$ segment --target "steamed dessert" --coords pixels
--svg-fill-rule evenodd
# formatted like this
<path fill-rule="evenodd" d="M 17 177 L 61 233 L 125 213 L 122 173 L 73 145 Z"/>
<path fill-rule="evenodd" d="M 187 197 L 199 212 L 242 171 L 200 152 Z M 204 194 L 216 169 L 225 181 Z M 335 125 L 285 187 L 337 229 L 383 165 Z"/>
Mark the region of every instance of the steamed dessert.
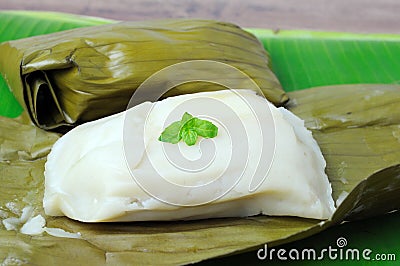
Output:
<path fill-rule="evenodd" d="M 63 216 L 85 222 L 136 221 L 159 220 L 183 220 L 219 217 L 242 217 L 262 214 L 267 215 L 292 216 L 320 219 L 328 219 L 335 210 L 329 181 L 325 173 L 325 162 L 318 145 L 304 125 L 303 121 L 284 108 L 276 108 L 264 98 L 251 91 L 245 90 L 236 91 L 225 90 L 214 92 L 205 92 L 171 97 L 154 103 L 145 102 L 123 112 L 78 126 L 59 139 L 52 148 L 45 166 L 45 193 L 43 202 L 46 215 Z M 161 142 L 159 138 L 164 129 L 172 122 L 180 118 L 186 112 L 212 121 L 218 128 L 218 134 L 210 139 L 199 137 L 191 147 L 181 141 L 176 144 Z M 184 168 L 205 158 L 210 159 L 208 164 L 196 171 Z M 254 110 L 267 110 L 265 117 L 256 117 Z M 261 134 L 260 125 L 268 125 L 269 134 Z M 272 154 L 271 158 L 262 156 L 263 146 Z M 183 161 L 184 167 L 176 166 Z M 186 195 L 181 193 L 184 186 Z"/>

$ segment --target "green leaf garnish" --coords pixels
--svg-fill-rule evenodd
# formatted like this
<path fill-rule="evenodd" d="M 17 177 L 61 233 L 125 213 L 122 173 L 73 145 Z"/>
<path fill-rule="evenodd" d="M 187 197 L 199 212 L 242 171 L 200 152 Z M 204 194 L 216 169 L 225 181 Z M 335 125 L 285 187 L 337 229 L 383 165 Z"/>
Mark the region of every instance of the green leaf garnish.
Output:
<path fill-rule="evenodd" d="M 212 138 L 216 136 L 218 132 L 218 128 L 211 122 L 206 120 L 202 120 L 198 118 L 194 118 L 192 119 L 186 123 L 185 127 L 188 127 L 196 131 L 197 134 L 205 138 Z"/>
<path fill-rule="evenodd" d="M 218 129 L 212 122 L 194 117 L 186 112 L 182 115 L 181 121 L 177 121 L 168 126 L 161 134 L 158 140 L 164 142 L 166 142 L 174 144 L 178 143 L 181 139 L 189 146 L 196 144 L 198 136 L 206 138 L 212 138 L 218 135 Z"/>
<path fill-rule="evenodd" d="M 175 144 L 179 142 L 181 138 L 180 133 L 181 125 L 181 121 L 178 121 L 173 123 L 164 130 L 161 134 L 159 138 L 159 140 L 163 142 L 167 142 Z"/>
<path fill-rule="evenodd" d="M 181 135 L 184 142 L 189 146 L 191 146 L 195 144 L 197 140 L 198 135 L 195 130 L 189 129 L 183 129 Z"/>
<path fill-rule="evenodd" d="M 186 112 L 185 112 L 182 117 L 181 121 L 180 121 L 183 126 L 188 120 L 189 120 L 194 117 L 190 114 Z"/>

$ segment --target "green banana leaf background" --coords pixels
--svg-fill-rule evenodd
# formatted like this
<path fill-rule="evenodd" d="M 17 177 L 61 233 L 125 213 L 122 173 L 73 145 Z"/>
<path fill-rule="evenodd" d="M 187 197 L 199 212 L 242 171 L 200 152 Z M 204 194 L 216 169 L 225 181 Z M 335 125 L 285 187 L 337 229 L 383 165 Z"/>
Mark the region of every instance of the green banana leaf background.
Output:
<path fill-rule="evenodd" d="M 315 136 L 328 160 L 335 160 L 335 154 L 329 154 L 329 145 L 323 145 L 327 134 L 343 145 L 337 149 L 345 149 L 349 144 L 340 140 L 348 139 L 347 130 L 334 130 L 330 133 L 330 127 L 337 125 L 337 121 L 330 116 L 332 101 L 323 101 L 338 96 L 334 105 L 346 104 L 343 111 L 349 124 L 358 126 L 356 136 L 363 134 L 363 125 L 385 125 L 375 136 L 385 136 L 384 131 L 397 132 L 398 117 L 400 102 L 399 93 L 400 87 L 396 85 L 383 86 L 379 85 L 331 87 L 316 88 L 312 94 L 302 89 L 318 86 L 340 84 L 374 83 L 397 84 L 400 79 L 400 62 L 395 58 L 400 55 L 400 36 L 392 35 L 368 35 L 298 31 L 287 31 L 277 32 L 259 29 L 248 29 L 260 39 L 271 55 L 274 69 L 284 88 L 292 99 L 292 110 L 306 121 L 306 125 L 313 130 Z M 395 253 L 400 260 L 399 243 L 400 230 L 397 226 L 400 221 L 399 212 L 388 214 L 335 226 L 311 237 L 287 244 L 285 248 L 302 248 L 313 247 L 317 249 L 336 245 L 337 237 L 345 237 L 353 248 L 370 248 L 376 253 Z M 72 16 L 67 14 L 23 12 L 2 12 L 0 16 L 0 41 L 15 39 L 79 27 L 109 23 L 114 21 L 93 18 Z M 242 235 L 254 238 L 254 245 L 262 239 L 254 231 L 268 235 L 269 226 L 276 227 L 291 223 L 291 219 L 265 219 L 257 217 L 250 219 L 253 224 L 249 227 L 249 219 L 244 224 L 241 220 L 225 219 L 200 223 L 192 222 L 179 225 L 188 231 L 196 230 L 207 238 L 222 227 L 230 237 L 221 238 L 220 243 L 215 243 L 215 250 L 209 250 L 208 258 L 223 254 L 219 249 L 233 241 L 231 251 L 240 250 Z M 0 115 L 13 118 L 21 114 L 22 110 L 3 80 L 0 86 Z M 384 96 L 377 95 L 388 119 L 384 121 L 374 120 L 373 110 L 377 106 L 370 106 L 371 113 L 367 116 L 359 115 L 361 109 L 368 104 L 366 90 L 381 89 L 386 92 Z M 255 250 L 245 253 L 208 261 L 203 264 L 229 263 L 233 262 L 258 263 Z M 388 167 L 398 161 L 399 152 L 386 151 L 376 144 L 377 164 L 381 167 Z M 294 232 L 312 228 L 302 238 L 322 230 L 312 221 L 305 219 L 296 224 L 297 228 L 285 228 L 288 237 Z M 98 225 L 96 229 L 101 230 L 108 234 L 107 241 L 115 241 L 117 246 L 122 246 L 118 239 L 127 239 L 117 232 L 126 230 L 126 226 L 116 225 L 112 231 L 105 225 Z M 14 125 L 2 117 L 1 122 L 19 129 L 21 135 L 43 137 L 43 143 L 54 141 L 58 136 L 41 136 L 41 133 L 22 127 L 18 122 Z M 376 177 L 387 174 L 399 175 L 399 168 L 395 166 L 383 172 L 373 173 L 368 167 L 361 171 L 346 169 L 361 179 L 371 174 Z M 381 214 L 400 206 L 399 202 L 385 202 L 381 205 L 374 206 L 373 200 L 358 202 L 358 207 L 370 204 Z M 79 228 L 78 223 L 61 219 L 53 219 L 47 222 L 52 225 L 71 230 Z M 39 242 L 36 238 L 31 238 L 33 245 L 37 244 L 36 249 L 45 249 L 50 245 L 60 245 L 74 241 L 62 239 L 55 242 Z M 14 232 L 3 232 L 1 236 L 3 249 L 12 253 L 12 244 L 9 239 Z M 89 245 L 80 242 L 74 246 L 76 250 L 81 249 L 95 257 L 99 251 Z M 29 159 L 40 158 L 42 147 L 30 147 Z M 171 226 L 169 236 L 182 242 L 182 237 L 190 237 L 190 234 L 182 235 Z M 172 241 L 164 238 L 162 229 L 154 228 L 154 241 Z M 350 220 L 369 216 L 361 210 L 346 214 Z M 124 262 L 124 251 L 119 250 L 113 260 L 112 251 L 109 257 L 111 263 L 118 263 L 118 259 Z M 138 224 L 133 233 L 148 230 L 158 224 Z M 348 188 L 344 183 L 343 190 L 356 189 L 367 199 L 371 196 L 360 186 Z M 323 262 L 332 265 L 353 265 L 353 262 L 327 260 Z M 343 170 L 339 167 L 328 168 L 327 172 L 334 175 Z M 259 261 L 260 264 L 281 265 L 282 261 Z M 354 149 L 362 147 L 366 143 L 357 143 L 356 139 L 351 141 Z M 21 174 L 26 170 L 26 158 L 21 158 Z M 384 141 L 392 147 L 396 145 L 396 137 Z M 275 241 L 274 245 L 293 241 L 297 238 L 292 236 L 290 240 Z M 318 262 L 304 261 L 295 263 L 299 265 L 317 264 Z M 29 237 L 18 235 L 15 241 L 26 241 Z M 311 102 L 320 105 L 308 108 L 301 108 Z M 379 265 L 394 265 L 393 261 L 379 262 Z M 316 118 L 325 123 L 321 126 L 313 124 Z M 359 158 L 352 162 L 362 166 L 364 162 Z M 104 240 L 92 238 L 90 242 L 96 244 Z M 399 193 L 398 184 L 389 193 Z M 11 152 L 6 159 L 19 157 Z M 138 237 L 130 241 L 147 241 Z M 168 255 L 173 263 L 174 253 L 172 252 Z M 186 247 L 188 252 L 197 247 Z M 383 185 L 380 189 L 384 191 L 387 186 Z M 42 163 L 41 158 L 34 163 Z M 374 178 L 370 178 L 368 182 L 374 182 Z M 38 180 L 31 182 L 33 187 Z M 3 180 L 11 183 L 16 181 L 10 180 Z M 334 217 L 332 224 L 337 222 Z"/>

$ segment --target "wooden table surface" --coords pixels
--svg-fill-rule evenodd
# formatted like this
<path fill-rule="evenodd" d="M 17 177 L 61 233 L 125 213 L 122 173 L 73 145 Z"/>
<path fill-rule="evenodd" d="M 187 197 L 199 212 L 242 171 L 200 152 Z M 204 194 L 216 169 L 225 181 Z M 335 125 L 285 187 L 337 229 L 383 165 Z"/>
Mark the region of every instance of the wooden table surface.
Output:
<path fill-rule="evenodd" d="M 64 1 L 44 0 L 0 0 L 0 10 L 16 9 L 35 10 L 45 10 L 65 12 L 124 20 L 143 20 L 157 18 L 209 18 L 233 22 L 245 27 L 257 27 L 275 29 L 307 29 L 329 31 L 339 31 L 369 33 L 400 33 L 400 0 L 394 0 L 284 0 L 280 1 L 274 0 L 139 0 L 68 0 Z"/>

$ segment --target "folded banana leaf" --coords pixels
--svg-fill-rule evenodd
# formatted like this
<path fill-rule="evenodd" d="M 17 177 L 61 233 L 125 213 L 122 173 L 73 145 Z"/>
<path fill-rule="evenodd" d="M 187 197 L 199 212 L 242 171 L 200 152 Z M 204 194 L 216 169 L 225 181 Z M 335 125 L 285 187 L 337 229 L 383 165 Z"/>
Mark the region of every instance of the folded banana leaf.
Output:
<path fill-rule="evenodd" d="M 389 212 L 400 208 L 400 116 L 400 85 L 370 85 L 352 85 L 330 86 L 297 91 L 289 94 L 292 100 L 289 105 L 289 109 L 304 120 L 306 126 L 313 131 L 313 136 L 317 141 L 327 162 L 326 172 L 333 186 L 333 196 L 336 200 L 343 191 L 350 193 L 335 214 L 334 219 L 343 217 L 347 220 L 354 220 Z"/>
<path fill-rule="evenodd" d="M 316 220 L 291 217 L 277 217 L 259 216 L 244 218 L 213 219 L 181 222 L 114 223 L 106 224 L 89 224 L 77 222 L 64 217 L 46 217 L 48 227 L 62 228 L 67 231 L 82 233 L 82 239 L 69 239 L 53 237 L 46 234 L 32 237 L 13 231 L 0 230 L 0 255 L 5 261 L 44 265 L 62 262 L 66 265 L 87 264 L 88 261 L 97 265 L 110 264 L 114 265 L 141 264 L 184 264 L 224 255 L 256 249 L 267 242 L 270 247 L 305 238 L 346 220 L 353 220 L 381 214 L 400 208 L 400 125 L 398 115 L 400 103 L 400 85 L 349 85 L 316 88 L 290 93 L 291 100 L 288 107 L 304 120 L 318 142 L 327 161 L 327 172 L 333 188 L 333 196 L 335 201 L 343 191 L 350 193 L 339 206 L 331 220 L 323 222 Z M 23 207 L 29 205 L 35 208 L 34 213 L 44 215 L 42 205 L 44 175 L 43 171 L 46 155 L 59 135 L 41 130 L 21 119 L 0 118 L 0 177 L 2 184 L 0 188 L 0 214 L 2 218 L 19 216 Z"/>
<path fill-rule="evenodd" d="M 52 129 L 62 126 L 71 126 L 125 110 L 129 100 L 133 93 L 148 77 L 164 68 L 174 64 L 191 60 L 212 60 L 228 64 L 240 70 L 254 80 L 268 99 L 277 105 L 283 105 L 288 99 L 279 82 L 270 68 L 271 63 L 268 54 L 255 36 L 232 24 L 205 20 L 162 20 L 143 22 L 124 22 L 108 25 L 103 25 L 77 29 L 3 43 L 0 47 L 0 69 L 15 96 L 28 112 L 35 124 L 44 129 Z M 215 84 L 197 81 L 179 85 L 167 92 L 164 96 L 225 88 Z M 246 78 L 237 78 L 234 83 L 239 87 L 246 87 Z M 216 80 L 230 80 L 230 76 L 219 73 Z M 167 82 L 182 80 L 181 76 L 168 77 Z M 199 69 L 211 75 L 218 75 L 210 69 Z"/>

